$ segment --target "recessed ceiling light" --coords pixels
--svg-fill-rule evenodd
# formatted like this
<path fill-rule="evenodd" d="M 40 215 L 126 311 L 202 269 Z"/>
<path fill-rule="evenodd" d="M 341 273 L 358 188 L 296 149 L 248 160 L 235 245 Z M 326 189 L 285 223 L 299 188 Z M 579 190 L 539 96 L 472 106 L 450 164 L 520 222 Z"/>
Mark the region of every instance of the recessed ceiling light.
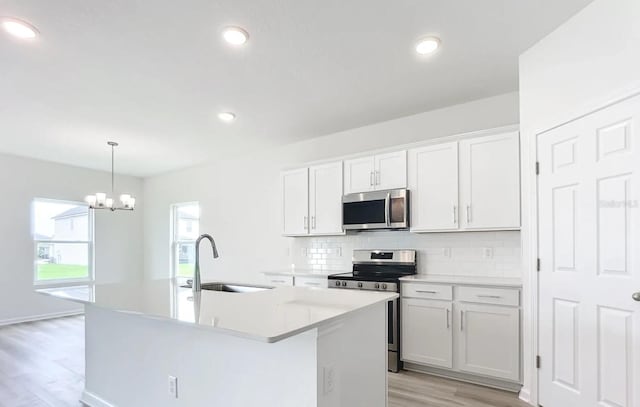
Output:
<path fill-rule="evenodd" d="M 434 52 L 439 48 L 440 44 L 440 39 L 436 37 L 426 37 L 419 40 L 416 45 L 416 51 L 418 54 L 425 55 L 430 54 Z"/>
<path fill-rule="evenodd" d="M 37 29 L 32 25 L 24 21 L 12 18 L 2 18 L 0 21 L 3 28 L 9 34 L 18 38 L 25 39 L 31 39 L 35 38 L 38 34 Z"/>
<path fill-rule="evenodd" d="M 236 116 L 234 113 L 230 112 L 222 112 L 218 114 L 218 117 L 221 121 L 229 123 L 235 120 Z"/>
<path fill-rule="evenodd" d="M 239 27 L 226 27 L 223 32 L 223 37 L 228 44 L 237 45 L 241 45 L 247 42 L 249 36 L 248 32 L 243 29 Z"/>

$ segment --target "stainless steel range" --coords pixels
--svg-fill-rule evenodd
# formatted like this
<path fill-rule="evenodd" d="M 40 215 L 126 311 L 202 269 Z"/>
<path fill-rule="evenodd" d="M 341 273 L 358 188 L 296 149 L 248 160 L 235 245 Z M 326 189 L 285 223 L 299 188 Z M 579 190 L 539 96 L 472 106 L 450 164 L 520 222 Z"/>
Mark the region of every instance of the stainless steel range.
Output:
<path fill-rule="evenodd" d="M 416 250 L 353 250 L 352 272 L 348 273 L 329 275 L 329 288 L 344 289 L 352 289 L 399 292 L 399 277 L 416 274 L 417 270 L 416 255 Z M 397 372 L 402 368 L 400 358 L 400 312 L 397 299 L 388 302 L 388 369 L 393 372 Z"/>

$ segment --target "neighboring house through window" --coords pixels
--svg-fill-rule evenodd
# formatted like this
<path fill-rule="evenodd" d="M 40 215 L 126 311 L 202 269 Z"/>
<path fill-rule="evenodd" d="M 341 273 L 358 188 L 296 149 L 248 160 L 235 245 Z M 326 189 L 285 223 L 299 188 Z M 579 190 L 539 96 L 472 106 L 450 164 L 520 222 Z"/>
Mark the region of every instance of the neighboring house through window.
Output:
<path fill-rule="evenodd" d="M 40 284 L 64 281 L 93 281 L 93 215 L 86 204 L 82 203 L 45 199 L 35 199 L 32 204 L 32 226 L 35 250 L 34 282 Z"/>
<path fill-rule="evenodd" d="M 193 276 L 195 261 L 195 242 L 199 234 L 199 222 L 200 210 L 198 202 L 192 203 L 174 204 L 171 211 L 172 217 L 172 242 L 171 246 L 172 276 L 183 279 L 191 278 Z"/>

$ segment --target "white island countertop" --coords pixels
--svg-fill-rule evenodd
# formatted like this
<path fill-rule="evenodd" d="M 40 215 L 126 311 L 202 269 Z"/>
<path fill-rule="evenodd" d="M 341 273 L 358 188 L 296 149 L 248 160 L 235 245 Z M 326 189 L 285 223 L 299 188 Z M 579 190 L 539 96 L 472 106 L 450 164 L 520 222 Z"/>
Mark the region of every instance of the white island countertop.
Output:
<path fill-rule="evenodd" d="M 461 276 L 439 275 L 416 274 L 411 276 L 403 277 L 399 280 L 402 282 L 416 282 L 442 284 L 450 284 L 473 285 L 485 286 L 506 287 L 514 287 L 518 288 L 522 286 L 522 281 L 520 278 L 504 277 L 491 277 Z"/>
<path fill-rule="evenodd" d="M 345 317 L 349 314 L 398 297 L 396 293 L 371 292 L 355 290 L 318 289 L 302 287 L 276 287 L 257 292 L 237 293 L 204 290 L 194 297 L 190 288 L 182 288 L 169 278 L 136 283 L 116 284 L 99 284 L 92 286 L 59 287 L 35 290 L 38 292 L 58 298 L 91 305 L 118 312 L 140 315 L 156 319 L 161 319 L 208 329 L 212 329 L 221 333 L 266 342 L 276 342 Z"/>

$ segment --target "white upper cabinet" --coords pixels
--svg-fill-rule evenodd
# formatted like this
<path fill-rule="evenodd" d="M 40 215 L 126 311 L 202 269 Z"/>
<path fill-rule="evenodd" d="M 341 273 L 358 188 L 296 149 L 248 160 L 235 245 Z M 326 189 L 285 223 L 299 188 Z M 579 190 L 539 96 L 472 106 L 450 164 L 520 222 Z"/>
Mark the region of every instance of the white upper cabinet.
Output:
<path fill-rule="evenodd" d="M 395 152 L 377 155 L 375 157 L 375 171 L 374 175 L 375 189 L 380 190 L 407 188 L 407 169 L 406 150 L 405 150 Z"/>
<path fill-rule="evenodd" d="M 346 194 L 358 192 L 363 192 L 375 190 L 375 182 L 374 178 L 375 174 L 375 161 L 374 156 L 367 156 L 369 157 L 358 158 L 344 161 L 344 193 Z"/>
<path fill-rule="evenodd" d="M 309 200 L 310 234 L 342 234 L 342 210 L 343 180 L 342 161 L 309 167 Z"/>
<path fill-rule="evenodd" d="M 512 132 L 480 137 L 454 142 L 426 146 L 409 150 L 408 157 L 409 188 L 411 192 L 411 230 L 415 232 L 428 232 L 466 230 L 499 230 L 520 228 L 520 171 L 519 132 Z"/>
<path fill-rule="evenodd" d="M 461 222 L 463 229 L 507 229 L 520 227 L 520 173 L 519 150 L 519 132 L 511 132 L 461 141 L 459 145 L 460 151 L 460 190 Z"/>
<path fill-rule="evenodd" d="M 388 153 L 348 160 L 344 161 L 344 193 L 346 194 L 379 190 L 406 188 L 407 184 L 406 150 L 396 152 Z"/>
<path fill-rule="evenodd" d="M 413 149 L 409 150 L 408 173 L 408 182 L 411 193 L 411 231 L 435 231 L 456 230 L 459 226 L 458 197 L 458 142 L 452 142 Z"/>
<path fill-rule="evenodd" d="M 296 170 L 286 171 L 281 174 L 283 219 L 283 234 L 289 236 L 320 235 L 331 235 L 344 234 L 342 227 L 342 183 L 343 179 L 342 162 L 335 162 Z"/>
<path fill-rule="evenodd" d="M 308 234 L 309 219 L 308 216 L 309 212 L 308 173 L 308 168 L 301 169 L 283 172 L 281 175 L 283 219 L 283 233 L 286 235 L 304 235 Z"/>

